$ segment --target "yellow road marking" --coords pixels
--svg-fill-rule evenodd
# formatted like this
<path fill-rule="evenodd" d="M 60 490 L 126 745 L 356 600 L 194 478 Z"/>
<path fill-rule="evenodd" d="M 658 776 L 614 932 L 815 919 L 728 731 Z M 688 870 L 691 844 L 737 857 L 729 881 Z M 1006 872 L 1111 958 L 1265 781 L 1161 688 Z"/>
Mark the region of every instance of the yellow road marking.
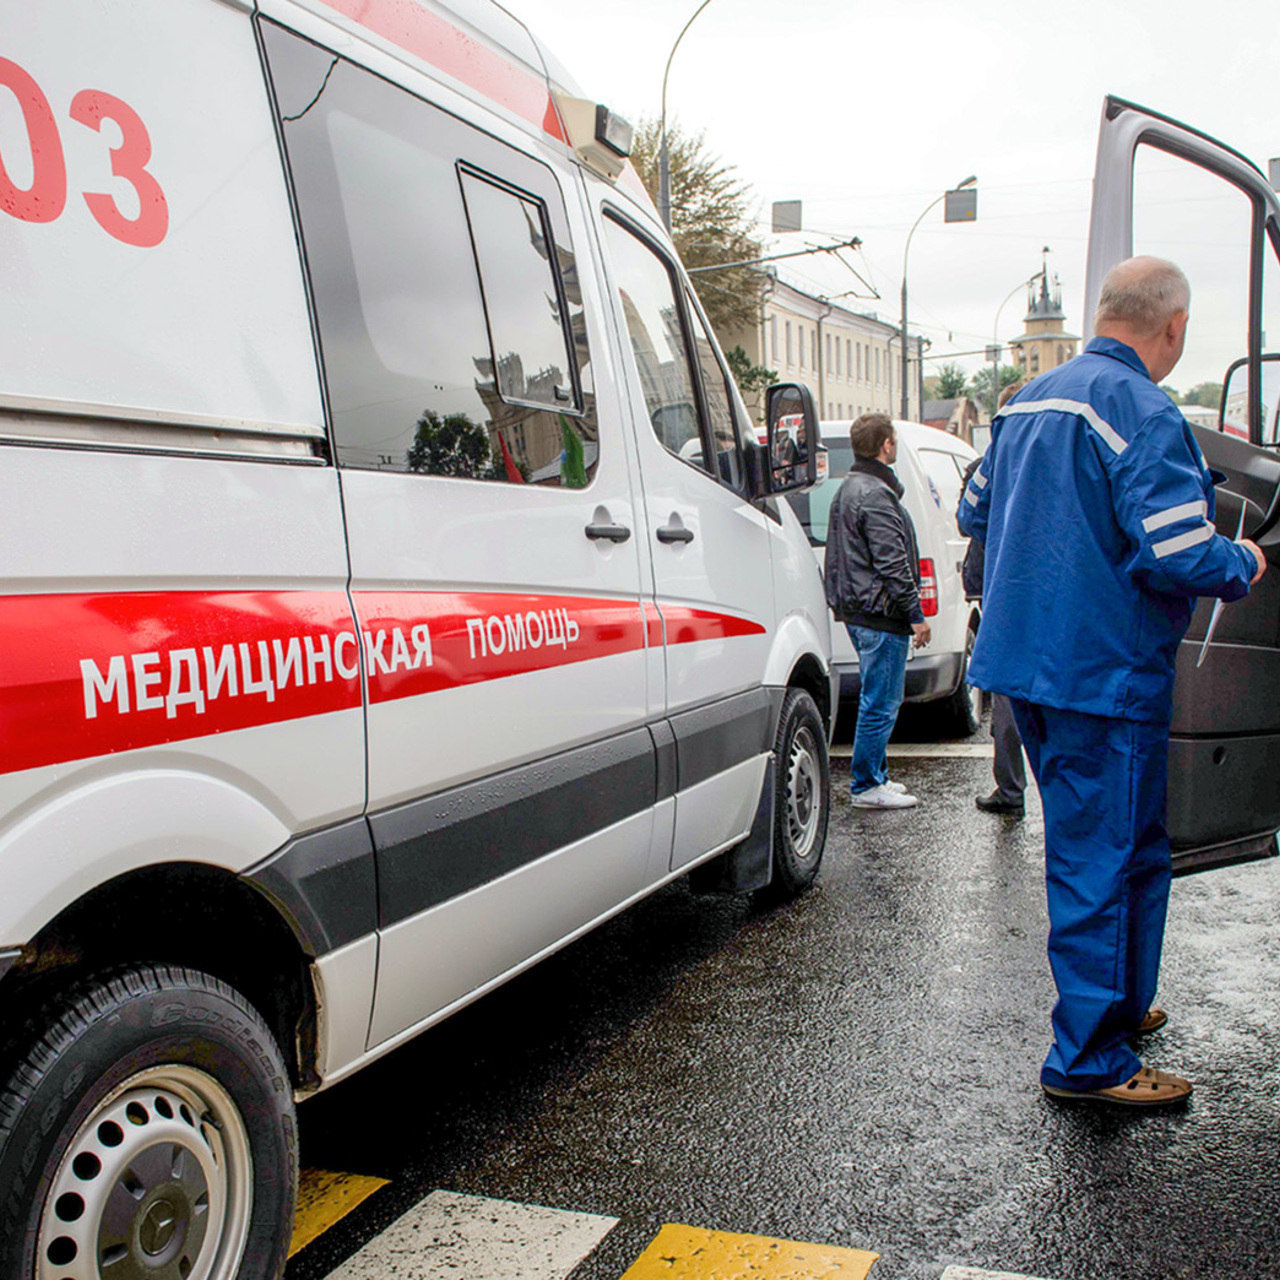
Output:
<path fill-rule="evenodd" d="M 387 1184 L 387 1180 L 373 1177 L 306 1169 L 300 1175 L 297 1208 L 289 1253 L 292 1257 L 326 1231 L 376 1191 Z"/>
<path fill-rule="evenodd" d="M 666 1224 L 621 1280 L 865 1280 L 878 1254 L 856 1249 L 802 1243 L 751 1235 L 711 1231 L 677 1224 Z"/>

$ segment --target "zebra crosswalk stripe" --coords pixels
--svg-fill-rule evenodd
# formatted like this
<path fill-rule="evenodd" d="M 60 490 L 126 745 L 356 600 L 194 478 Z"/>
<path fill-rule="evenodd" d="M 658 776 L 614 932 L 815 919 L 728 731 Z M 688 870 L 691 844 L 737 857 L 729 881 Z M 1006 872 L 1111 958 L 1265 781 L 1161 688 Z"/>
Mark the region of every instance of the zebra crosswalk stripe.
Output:
<path fill-rule="evenodd" d="M 754 1280 L 866 1280 L 870 1268 L 880 1255 L 863 1250 L 796 1242 L 753 1235 L 715 1231 L 667 1223 L 621 1280 L 727 1280 L 728 1276 Z"/>
<path fill-rule="evenodd" d="M 948 1266 L 942 1275 L 941 1280 L 1039 1280 L 1041 1278 L 1001 1271 L 995 1271 L 965 1266 Z"/>
<path fill-rule="evenodd" d="M 343 1173 L 336 1173 L 315 1169 L 304 1169 L 300 1175 L 297 1206 L 288 1257 L 292 1257 L 330 1228 L 376 1191 L 387 1184 L 386 1179 Z"/>
<path fill-rule="evenodd" d="M 566 1280 L 617 1224 L 618 1219 L 436 1189 L 328 1275 L 325 1280 Z M 679 1224 L 665 1224 L 620 1280 L 866 1280 L 880 1255 L 865 1250 L 711 1230 Z M 385 1183 L 379 1179 L 309 1170 L 305 1171 L 292 1255 Z M 939 1280 L 1038 1280 L 1026 1275 L 953 1265 L 944 1270 Z"/>
<path fill-rule="evenodd" d="M 431 1193 L 329 1275 L 328 1280 L 470 1280 L 563 1280 L 599 1243 L 619 1220 L 611 1217 L 578 1213 L 439 1190 Z"/>

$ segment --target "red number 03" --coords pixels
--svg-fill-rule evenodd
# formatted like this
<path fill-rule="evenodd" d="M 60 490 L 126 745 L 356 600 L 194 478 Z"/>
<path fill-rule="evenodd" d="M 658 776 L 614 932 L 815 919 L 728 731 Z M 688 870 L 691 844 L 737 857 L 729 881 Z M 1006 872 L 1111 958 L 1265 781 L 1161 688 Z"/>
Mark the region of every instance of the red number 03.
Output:
<path fill-rule="evenodd" d="M 111 194 L 89 192 L 83 197 L 92 216 L 107 233 L 123 243 L 142 248 L 156 247 L 165 237 L 169 223 L 168 205 L 161 186 L 146 167 L 151 158 L 151 141 L 143 121 L 129 105 L 104 91 L 82 90 L 73 99 L 69 113 L 73 120 L 99 133 L 104 119 L 112 120 L 121 132 L 121 144 L 111 149 L 111 174 L 131 184 L 138 198 L 139 212 L 135 218 L 125 217 Z M 8 88 L 18 100 L 30 142 L 33 161 L 33 181 L 28 189 L 16 187 L 0 160 L 0 209 L 24 221 L 49 222 L 60 216 L 66 206 L 67 182 L 65 158 L 56 122 L 47 99 L 33 78 L 14 62 L 0 57 L 0 87 Z"/>

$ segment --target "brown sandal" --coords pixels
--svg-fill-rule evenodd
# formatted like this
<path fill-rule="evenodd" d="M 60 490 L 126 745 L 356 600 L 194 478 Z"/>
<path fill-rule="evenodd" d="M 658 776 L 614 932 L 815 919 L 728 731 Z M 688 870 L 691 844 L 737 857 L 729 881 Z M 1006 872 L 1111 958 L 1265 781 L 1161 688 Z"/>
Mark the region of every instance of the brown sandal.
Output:
<path fill-rule="evenodd" d="M 1165 1011 L 1157 1007 L 1152 1007 L 1147 1012 L 1136 1028 L 1134 1035 L 1145 1035 L 1158 1030 L 1165 1026 L 1168 1021 L 1168 1016 Z"/>
<path fill-rule="evenodd" d="M 1169 1106 L 1185 1102 L 1192 1094 L 1192 1083 L 1171 1074 L 1151 1067 L 1143 1067 L 1131 1078 L 1120 1085 L 1092 1090 L 1072 1090 L 1042 1084 L 1042 1089 L 1050 1096 L 1061 1100 L 1080 1101 L 1088 1100 L 1126 1106 L 1151 1107 Z"/>

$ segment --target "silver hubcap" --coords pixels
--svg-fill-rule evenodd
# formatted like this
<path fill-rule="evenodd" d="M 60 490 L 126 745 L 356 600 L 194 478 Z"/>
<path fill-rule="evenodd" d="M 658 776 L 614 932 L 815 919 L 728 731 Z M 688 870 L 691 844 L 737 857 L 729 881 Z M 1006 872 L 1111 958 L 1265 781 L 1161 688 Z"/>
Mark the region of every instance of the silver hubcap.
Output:
<path fill-rule="evenodd" d="M 822 782 L 817 744 L 810 729 L 802 726 L 793 739 L 786 763 L 786 803 L 785 822 L 789 842 L 795 858 L 803 861 L 814 853 L 821 809 L 821 794 Z"/>
<path fill-rule="evenodd" d="M 138 1074 L 103 1100 L 77 1131 L 56 1173 L 41 1216 L 37 1280 L 235 1280 L 244 1249 L 252 1208 L 252 1162 L 246 1132 L 237 1107 L 223 1088 L 206 1073 L 189 1067 L 163 1066 Z"/>

